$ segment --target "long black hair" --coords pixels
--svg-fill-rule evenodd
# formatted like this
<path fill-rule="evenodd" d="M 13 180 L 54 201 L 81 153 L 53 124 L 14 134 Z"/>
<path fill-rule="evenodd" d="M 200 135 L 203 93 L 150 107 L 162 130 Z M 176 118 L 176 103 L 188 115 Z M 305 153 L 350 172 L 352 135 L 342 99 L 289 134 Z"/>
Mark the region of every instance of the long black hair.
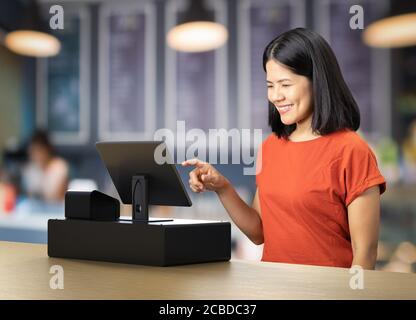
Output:
<path fill-rule="evenodd" d="M 356 102 L 346 84 L 334 53 L 324 38 L 315 32 L 302 28 L 296 28 L 280 35 L 269 43 L 266 47 L 263 54 L 263 67 L 266 72 L 266 63 L 271 60 L 281 63 L 297 74 L 307 77 L 312 82 L 313 90 L 313 103 L 312 130 L 322 136 L 343 129 L 349 129 L 356 131 L 360 125 L 360 113 Z M 287 138 L 296 128 L 296 124 L 286 125 L 280 120 L 280 115 L 273 104 L 269 102 L 269 115 L 268 120 L 272 130 L 277 136 Z"/>

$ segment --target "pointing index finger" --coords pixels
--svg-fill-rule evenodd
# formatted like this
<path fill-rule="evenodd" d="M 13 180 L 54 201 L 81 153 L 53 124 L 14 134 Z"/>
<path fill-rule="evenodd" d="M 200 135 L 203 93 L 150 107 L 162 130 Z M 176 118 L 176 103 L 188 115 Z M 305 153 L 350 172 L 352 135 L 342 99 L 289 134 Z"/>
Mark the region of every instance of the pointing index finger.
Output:
<path fill-rule="evenodd" d="M 202 167 L 205 163 L 200 160 L 196 158 L 188 160 L 182 162 L 182 166 L 189 166 L 194 165 L 198 167 Z"/>

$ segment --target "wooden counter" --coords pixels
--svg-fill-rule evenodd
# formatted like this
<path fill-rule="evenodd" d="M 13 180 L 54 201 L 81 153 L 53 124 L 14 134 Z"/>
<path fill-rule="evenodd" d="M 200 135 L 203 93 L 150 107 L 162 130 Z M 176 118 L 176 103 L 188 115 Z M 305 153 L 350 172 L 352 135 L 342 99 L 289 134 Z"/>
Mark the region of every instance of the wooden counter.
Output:
<path fill-rule="evenodd" d="M 364 271 L 364 290 L 351 289 L 349 283 L 352 276 L 348 269 L 261 262 L 252 262 L 233 260 L 229 262 L 198 264 L 164 268 L 77 260 L 48 258 L 46 245 L 8 242 L 0 242 L 0 299 L 416 299 L 416 274 L 395 273 L 376 271 Z M 52 265 L 61 265 L 64 271 L 64 289 L 51 289 L 49 284 L 52 276 L 49 272 Z"/>

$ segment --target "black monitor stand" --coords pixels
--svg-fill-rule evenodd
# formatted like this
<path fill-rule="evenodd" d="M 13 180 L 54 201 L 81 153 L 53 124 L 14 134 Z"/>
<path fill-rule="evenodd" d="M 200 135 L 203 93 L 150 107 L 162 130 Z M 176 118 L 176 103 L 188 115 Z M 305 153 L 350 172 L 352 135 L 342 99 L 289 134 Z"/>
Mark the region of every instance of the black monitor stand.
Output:
<path fill-rule="evenodd" d="M 148 178 L 144 175 L 134 175 L 132 178 L 132 220 L 136 222 L 149 222 L 148 205 Z"/>
<path fill-rule="evenodd" d="M 145 175 L 139 174 L 132 177 L 132 221 L 141 223 L 156 222 L 160 222 L 173 221 L 173 219 L 165 219 L 149 220 L 149 211 L 148 186 L 149 178 Z"/>

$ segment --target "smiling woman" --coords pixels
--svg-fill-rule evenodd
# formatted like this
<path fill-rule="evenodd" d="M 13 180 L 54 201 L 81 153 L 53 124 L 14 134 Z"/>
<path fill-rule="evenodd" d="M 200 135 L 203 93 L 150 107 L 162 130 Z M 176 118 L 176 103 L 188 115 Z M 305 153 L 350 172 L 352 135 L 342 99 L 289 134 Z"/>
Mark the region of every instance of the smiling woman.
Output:
<path fill-rule="evenodd" d="M 268 44 L 263 55 L 263 67 L 267 75 L 269 107 L 269 124 L 278 137 L 285 137 L 294 136 L 328 134 L 337 130 L 348 128 L 354 131 L 360 127 L 360 116 L 358 107 L 343 77 L 334 53 L 326 41 L 318 34 L 309 30 L 298 28 L 280 35 Z"/>
<path fill-rule="evenodd" d="M 375 157 L 366 143 L 354 132 L 360 126 L 360 114 L 356 103 L 344 80 L 335 56 L 327 42 L 317 33 L 299 28 L 282 34 L 269 43 L 263 54 L 263 64 L 267 79 L 269 106 L 269 121 L 273 134 L 263 143 L 262 170 L 256 178 L 262 216 L 264 243 L 263 260 L 350 267 L 354 263 L 366 268 L 374 268 L 377 254 L 380 196 L 385 190 L 386 184 L 378 169 Z"/>
<path fill-rule="evenodd" d="M 256 244 L 264 244 L 262 261 L 293 263 L 340 267 L 349 267 L 356 265 L 372 270 L 376 263 L 380 209 L 380 194 L 386 190 L 385 180 L 378 170 L 376 158 L 366 142 L 355 132 L 360 126 L 360 114 L 356 103 L 344 80 L 334 54 L 325 40 L 314 31 L 298 28 L 280 35 L 266 47 L 263 56 L 263 65 L 267 79 L 269 106 L 269 123 L 273 132 L 263 143 L 258 155 L 256 180 L 257 190 L 251 207 L 243 202 L 229 181 L 210 164 L 195 159 L 187 161 L 183 164 L 197 166 L 190 174 L 190 186 L 193 191 L 200 192 L 207 190 L 214 190 L 235 224 Z"/>

